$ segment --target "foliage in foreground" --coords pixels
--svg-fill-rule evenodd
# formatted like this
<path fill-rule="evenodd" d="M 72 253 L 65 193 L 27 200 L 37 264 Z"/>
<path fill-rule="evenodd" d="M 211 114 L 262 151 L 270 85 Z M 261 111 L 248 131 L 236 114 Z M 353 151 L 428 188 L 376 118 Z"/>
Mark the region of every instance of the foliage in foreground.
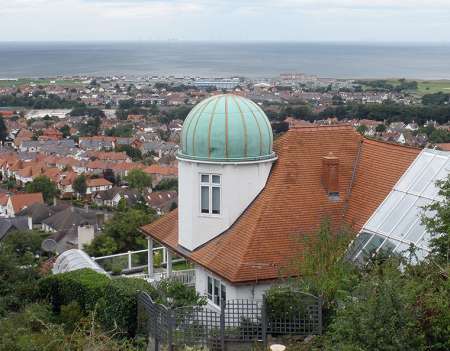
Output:
<path fill-rule="evenodd" d="M 78 321 L 75 327 L 71 330 L 67 330 L 65 324 L 60 322 L 57 316 L 52 313 L 49 305 L 39 303 L 28 305 L 22 312 L 12 313 L 6 319 L 0 320 L 0 349 L 14 351 L 28 351 L 32 350 L 39 351 L 66 351 L 76 350 L 105 351 L 131 351 L 144 350 L 144 346 L 142 341 L 122 339 L 117 337 L 117 333 L 113 330 L 109 332 L 103 331 L 95 320 L 95 315 L 93 314 Z"/>
<path fill-rule="evenodd" d="M 204 301 L 193 288 L 187 287 L 181 283 L 172 281 L 161 281 L 156 288 L 142 279 L 125 278 L 110 279 L 103 274 L 86 269 L 50 276 L 39 281 L 39 291 L 40 297 L 52 303 L 54 313 L 60 314 L 65 306 L 76 303 L 82 316 L 95 311 L 98 316 L 98 320 L 106 330 L 114 328 L 132 337 L 136 334 L 137 308 L 137 298 L 140 291 L 147 292 L 153 300 L 169 307 L 204 304 Z"/>
<path fill-rule="evenodd" d="M 414 265 L 413 251 L 409 258 L 397 257 L 373 257 L 367 266 L 360 270 L 351 267 L 334 251 L 340 251 L 340 241 L 338 236 L 332 235 L 331 228 L 325 224 L 321 228 L 316 244 L 306 251 L 308 259 L 300 260 L 301 277 L 292 283 L 302 289 L 323 296 L 325 301 L 325 312 L 328 316 L 324 335 L 310 344 L 294 345 L 296 350 L 343 350 L 347 351 L 392 350 L 424 350 L 442 351 L 450 349 L 450 284 L 449 275 L 450 199 L 450 179 L 439 183 L 441 190 L 441 201 L 425 208 L 434 216 L 423 218 L 423 222 L 432 236 L 430 245 L 432 252 L 425 261 Z"/>

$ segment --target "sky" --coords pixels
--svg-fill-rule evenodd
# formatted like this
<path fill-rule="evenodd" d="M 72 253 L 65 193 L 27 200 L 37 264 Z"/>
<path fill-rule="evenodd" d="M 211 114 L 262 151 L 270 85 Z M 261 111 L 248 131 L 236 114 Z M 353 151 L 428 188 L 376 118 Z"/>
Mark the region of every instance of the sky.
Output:
<path fill-rule="evenodd" d="M 450 0 L 0 0 L 0 41 L 86 41 L 117 40 L 124 41 L 156 40 L 217 41 L 289 41 L 314 42 L 318 41 L 395 42 L 450 42 Z"/>

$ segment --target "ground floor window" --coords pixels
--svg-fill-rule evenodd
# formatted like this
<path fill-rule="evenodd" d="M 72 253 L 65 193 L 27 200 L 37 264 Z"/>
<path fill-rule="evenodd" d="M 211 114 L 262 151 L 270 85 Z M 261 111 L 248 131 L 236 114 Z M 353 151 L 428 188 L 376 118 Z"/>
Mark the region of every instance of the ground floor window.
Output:
<path fill-rule="evenodd" d="M 210 276 L 208 276 L 207 285 L 207 296 L 208 300 L 215 304 L 215 305 L 220 306 L 222 302 L 222 301 L 226 301 L 226 286 L 217 279 Z"/>

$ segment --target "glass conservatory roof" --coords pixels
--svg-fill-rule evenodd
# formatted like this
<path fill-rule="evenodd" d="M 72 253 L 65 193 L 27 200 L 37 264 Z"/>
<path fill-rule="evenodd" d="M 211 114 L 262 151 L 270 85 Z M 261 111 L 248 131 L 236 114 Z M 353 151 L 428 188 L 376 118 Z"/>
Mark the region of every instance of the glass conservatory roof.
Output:
<path fill-rule="evenodd" d="M 100 266 L 87 255 L 84 251 L 76 249 L 72 249 L 62 253 L 56 260 L 53 266 L 53 273 L 55 274 L 73 271 L 78 269 L 89 268 L 100 273 L 107 274 Z"/>
<path fill-rule="evenodd" d="M 436 185 L 436 181 L 447 178 L 450 170 L 449 152 L 428 149 L 424 149 L 418 156 L 390 193 L 369 219 L 348 249 L 347 258 L 359 264 L 363 265 L 371 255 L 379 252 L 407 254 L 412 243 L 416 250 L 412 260 L 421 260 L 429 253 L 428 245 L 430 237 L 421 222 L 421 215 L 428 216 L 432 213 L 426 213 L 423 207 L 432 203 L 440 198 L 439 189 Z"/>

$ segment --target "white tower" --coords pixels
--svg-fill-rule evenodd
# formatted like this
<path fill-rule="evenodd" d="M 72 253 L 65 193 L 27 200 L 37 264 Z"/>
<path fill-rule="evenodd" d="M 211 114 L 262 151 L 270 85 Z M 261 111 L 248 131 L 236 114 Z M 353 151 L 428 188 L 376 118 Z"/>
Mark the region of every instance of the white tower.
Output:
<path fill-rule="evenodd" d="M 194 107 L 185 120 L 182 133 L 182 148 L 178 155 L 179 165 L 179 205 L 178 209 L 179 231 L 179 245 L 191 251 L 211 240 L 231 226 L 265 186 L 272 164 L 277 158 L 272 149 L 273 137 L 271 126 L 265 114 L 258 105 L 243 97 L 228 94 L 214 96 L 203 101 Z"/>

